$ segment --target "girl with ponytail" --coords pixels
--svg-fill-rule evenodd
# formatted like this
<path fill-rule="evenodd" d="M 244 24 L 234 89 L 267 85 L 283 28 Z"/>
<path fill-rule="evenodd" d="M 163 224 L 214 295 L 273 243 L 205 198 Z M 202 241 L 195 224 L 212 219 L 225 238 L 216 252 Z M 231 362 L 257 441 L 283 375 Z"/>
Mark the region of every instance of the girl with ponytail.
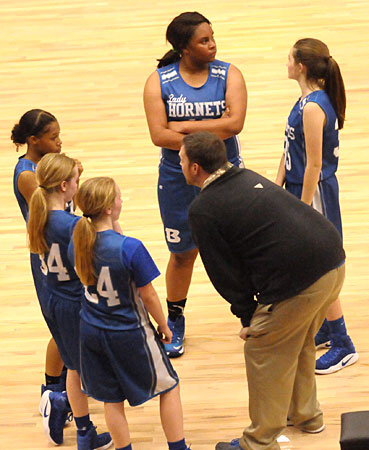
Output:
<path fill-rule="evenodd" d="M 113 179 L 106 177 L 99 177 L 86 180 L 79 189 L 76 199 L 83 216 L 75 228 L 73 238 L 69 246 L 69 258 L 75 263 L 76 271 L 86 288 L 81 311 L 81 378 L 85 392 L 97 400 L 104 402 L 106 422 L 117 450 L 131 450 L 131 442 L 124 407 L 125 399 L 133 406 L 139 405 L 156 396 L 160 395 L 160 411 L 162 424 L 170 450 L 187 450 L 184 436 L 182 410 L 177 376 L 164 350 L 161 341 L 170 343 L 172 334 L 167 325 L 160 302 L 152 282 L 159 274 L 158 269 L 144 246 L 139 240 L 122 235 L 114 230 L 121 211 L 122 203 L 120 191 Z M 149 313 L 158 325 L 156 331 L 149 318 Z"/>
<path fill-rule="evenodd" d="M 92 450 L 96 448 L 107 449 L 112 443 L 109 433 L 97 434 L 95 428 L 90 420 L 87 396 L 82 392 L 80 379 L 79 318 L 83 293 L 83 287 L 74 269 L 67 256 L 68 248 L 74 227 L 80 218 L 66 211 L 64 206 L 72 200 L 78 188 L 79 172 L 75 161 L 63 154 L 48 153 L 42 158 L 36 167 L 36 180 L 38 185 L 31 197 L 28 222 L 29 244 L 31 251 L 40 255 L 44 268 L 47 273 L 44 289 L 44 299 L 41 305 L 43 314 L 54 338 L 67 369 L 67 398 L 64 392 L 54 392 L 46 389 L 41 398 L 41 410 L 43 414 L 44 431 L 51 442 L 59 446 L 63 441 L 63 430 L 70 406 L 71 407 L 77 428 L 77 442 L 79 450 Z"/>
<path fill-rule="evenodd" d="M 345 88 L 338 63 L 330 53 L 327 45 L 318 39 L 307 38 L 298 40 L 291 49 L 288 58 L 288 77 L 297 81 L 301 90 L 301 96 L 294 106 L 289 116 L 285 131 L 284 150 L 277 175 L 276 182 L 323 214 L 334 224 L 342 236 L 342 228 L 340 211 L 338 182 L 335 174 L 338 166 L 339 150 L 339 131 L 344 126 L 346 103 Z M 316 362 L 316 373 L 327 374 L 335 372 L 356 362 L 359 358 L 354 346 L 347 333 L 340 300 L 338 298 L 329 308 L 327 317 L 315 338 L 316 348 L 329 348 L 328 352 L 322 355 Z"/>
<path fill-rule="evenodd" d="M 42 156 L 48 153 L 60 153 L 62 144 L 60 137 L 60 126 L 55 116 L 49 112 L 39 109 L 32 109 L 25 113 L 18 122 L 14 126 L 11 133 L 11 139 L 15 144 L 18 152 L 19 147 L 26 145 L 27 149 L 25 154 L 20 156 L 14 171 L 13 186 L 15 195 L 19 205 L 22 214 L 25 221 L 28 220 L 29 201 L 37 185 L 35 174 L 36 167 Z M 41 387 L 41 394 L 47 389 L 61 392 L 65 390 L 65 371 L 61 372 L 64 364 L 61 358 L 56 343 L 52 337 L 48 344 L 46 355 L 45 372 L 45 383 Z M 43 300 L 43 284 L 45 275 L 41 272 L 41 263 L 38 254 L 31 253 L 30 258 L 32 273 L 35 287 L 38 299 L 41 305 Z"/>
<path fill-rule="evenodd" d="M 184 352 L 185 317 L 183 313 L 191 280 L 194 262 L 198 252 L 188 225 L 187 212 L 190 204 L 200 190 L 196 187 L 187 185 L 180 166 L 179 150 L 184 136 L 197 131 L 210 131 L 225 141 L 228 160 L 236 166 L 243 165 L 238 136 L 244 126 L 247 104 L 247 92 L 242 74 L 238 68 L 231 64 L 216 59 L 217 49 L 211 24 L 208 19 L 198 12 L 184 12 L 173 19 L 167 28 L 166 37 L 172 48 L 159 60 L 158 69 L 148 77 L 144 91 L 144 104 L 149 130 L 153 144 L 162 148 L 159 169 L 158 196 L 160 211 L 164 227 L 165 237 L 170 254 L 166 276 L 168 323 L 173 333 L 172 343 L 165 345 L 169 357 L 180 357 Z"/>

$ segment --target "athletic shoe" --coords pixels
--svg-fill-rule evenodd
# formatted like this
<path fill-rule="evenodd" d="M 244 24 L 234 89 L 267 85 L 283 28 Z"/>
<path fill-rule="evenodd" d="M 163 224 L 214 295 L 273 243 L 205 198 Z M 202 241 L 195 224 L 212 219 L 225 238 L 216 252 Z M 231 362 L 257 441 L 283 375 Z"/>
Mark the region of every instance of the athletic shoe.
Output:
<path fill-rule="evenodd" d="M 320 348 L 326 349 L 331 347 L 329 333 L 330 335 L 330 332 L 327 320 L 325 319 L 321 327 L 315 336 L 315 343 L 316 349 L 322 349 Z"/>
<path fill-rule="evenodd" d="M 42 397 L 45 391 L 49 390 L 55 392 L 62 392 L 63 390 L 61 384 L 52 384 L 46 385 L 42 384 L 41 387 L 41 398 L 39 406 L 39 410 L 41 417 L 43 414 L 42 401 Z"/>
<path fill-rule="evenodd" d="M 174 358 L 179 357 L 184 354 L 184 348 L 183 343 L 185 331 L 185 319 L 184 315 L 180 315 L 175 321 L 171 321 L 168 317 L 168 326 L 173 333 L 172 340 L 170 344 L 165 344 L 165 350 L 167 354 L 170 358 Z"/>
<path fill-rule="evenodd" d="M 316 336 L 315 337 L 315 342 L 316 350 L 321 349 L 329 349 L 331 346 L 330 340 L 328 336 L 322 333 L 318 332 Z"/>
<path fill-rule="evenodd" d="M 239 444 L 240 438 L 236 438 L 238 439 L 234 439 L 230 442 L 221 442 L 217 443 L 215 449 L 218 450 L 243 450 L 240 446 Z"/>
<path fill-rule="evenodd" d="M 332 347 L 316 361 L 316 366 L 315 373 L 320 374 L 328 374 L 336 372 L 346 367 L 355 363 L 360 358 L 349 336 L 343 336 L 332 334 L 331 337 L 331 341 Z"/>
<path fill-rule="evenodd" d="M 96 431 L 96 426 L 92 426 L 85 432 L 77 431 L 77 446 L 78 450 L 102 450 L 106 449 L 111 446 L 113 442 L 111 437 L 109 433 L 107 432 L 98 435 Z"/>
<path fill-rule="evenodd" d="M 321 427 L 314 429 L 308 430 L 310 429 L 302 429 L 302 431 L 308 433 L 312 434 L 316 434 L 321 432 L 327 427 L 323 424 Z"/>
<path fill-rule="evenodd" d="M 56 445 L 62 444 L 63 440 L 63 431 L 68 415 L 70 408 L 66 393 L 54 392 L 50 390 L 46 390 L 43 394 L 41 400 L 41 404 L 43 420 L 43 427 L 46 435 L 50 442 Z"/>

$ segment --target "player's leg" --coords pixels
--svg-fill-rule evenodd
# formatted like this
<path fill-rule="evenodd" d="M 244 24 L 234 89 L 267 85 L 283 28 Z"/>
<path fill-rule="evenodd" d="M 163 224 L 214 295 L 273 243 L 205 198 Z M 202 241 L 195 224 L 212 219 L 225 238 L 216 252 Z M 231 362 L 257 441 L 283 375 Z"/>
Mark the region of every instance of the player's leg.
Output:
<path fill-rule="evenodd" d="M 104 403 L 105 413 L 105 417 L 106 423 L 114 443 L 115 449 L 123 449 L 130 450 L 131 446 L 130 436 L 129 432 L 128 423 L 125 415 L 124 406 L 124 401 L 119 403 Z"/>
<path fill-rule="evenodd" d="M 183 417 L 182 406 L 180 396 L 179 385 L 177 384 L 174 388 L 160 395 L 160 414 L 162 426 L 168 442 L 169 450 L 186 450 L 187 447 L 184 436 Z"/>
<path fill-rule="evenodd" d="M 358 355 L 347 331 L 340 300 L 338 297 L 328 310 L 326 320 L 317 335 L 315 340 L 317 345 L 323 341 L 329 341 L 330 345 L 330 349 L 316 361 L 316 373 L 323 374 L 327 374 L 335 372 L 349 366 L 358 360 Z M 342 236 L 342 226 L 338 194 L 338 185 L 336 177 L 334 176 L 319 183 L 314 197 L 313 206 L 333 223 Z"/>
<path fill-rule="evenodd" d="M 172 341 L 170 344 L 166 344 L 165 348 L 169 357 L 176 357 L 181 356 L 184 352 L 183 342 L 185 333 L 185 322 L 184 311 L 187 299 L 187 296 L 192 276 L 194 263 L 198 253 L 198 249 L 194 249 L 187 252 L 181 253 L 171 253 L 166 272 L 167 303 L 168 311 L 168 324 L 173 334 Z"/>
<path fill-rule="evenodd" d="M 96 428 L 90 418 L 88 402 L 88 397 L 82 390 L 80 377 L 79 373 L 81 365 L 80 356 L 80 317 L 79 319 L 80 306 L 79 302 L 69 301 L 65 301 L 65 307 L 62 303 L 57 310 L 63 343 L 62 348 L 66 350 L 67 354 L 63 356 L 66 361 L 69 368 L 67 375 L 67 392 L 77 429 L 77 442 L 78 450 L 83 450 L 106 449 L 113 443 L 109 433 L 105 433 L 97 434 Z"/>
<path fill-rule="evenodd" d="M 162 164 L 159 169 L 158 196 L 161 216 L 164 227 L 165 237 L 170 253 L 166 274 L 166 279 L 168 310 L 168 324 L 173 333 L 172 343 L 165 345 L 168 356 L 173 357 L 181 356 L 184 352 L 183 342 L 185 333 L 185 323 L 184 310 L 192 275 L 194 262 L 197 255 L 197 250 L 193 241 L 191 231 L 188 225 L 188 207 L 199 192 L 198 188 L 188 185 L 181 170 Z"/>
<path fill-rule="evenodd" d="M 60 384 L 60 378 L 64 365 L 64 363 L 61 357 L 57 346 L 53 337 L 51 337 L 47 346 L 45 362 L 45 372 L 46 386 Z M 59 390 L 65 390 L 65 385 L 63 384 L 64 389 Z M 60 389 L 51 389 L 54 390 L 58 390 Z"/>
<path fill-rule="evenodd" d="M 350 337 L 347 332 L 340 299 L 339 298 L 332 304 L 327 313 L 327 323 L 331 348 L 316 361 L 316 373 L 321 374 L 326 374 L 333 373 L 355 363 L 358 360 L 359 356 Z"/>

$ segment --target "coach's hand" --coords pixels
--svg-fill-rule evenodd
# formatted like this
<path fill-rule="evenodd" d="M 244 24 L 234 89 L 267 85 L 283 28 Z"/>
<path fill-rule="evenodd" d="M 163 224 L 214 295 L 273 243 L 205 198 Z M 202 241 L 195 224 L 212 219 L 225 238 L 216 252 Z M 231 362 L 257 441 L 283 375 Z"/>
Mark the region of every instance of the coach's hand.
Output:
<path fill-rule="evenodd" d="M 241 328 L 241 329 L 239 333 L 239 337 L 244 340 L 248 339 L 247 338 L 249 327 L 245 327 Z"/>

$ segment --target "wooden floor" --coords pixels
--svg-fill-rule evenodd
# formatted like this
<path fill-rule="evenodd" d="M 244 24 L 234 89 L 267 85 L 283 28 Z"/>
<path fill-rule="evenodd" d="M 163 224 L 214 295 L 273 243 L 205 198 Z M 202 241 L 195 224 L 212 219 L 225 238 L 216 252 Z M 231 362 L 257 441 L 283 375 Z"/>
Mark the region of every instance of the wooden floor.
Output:
<path fill-rule="evenodd" d="M 167 24 L 176 15 L 186 10 L 199 10 L 212 21 L 218 46 L 218 58 L 231 62 L 242 70 L 248 86 L 249 104 L 245 127 L 240 136 L 246 166 L 274 180 L 283 147 L 284 127 L 289 111 L 299 94 L 297 83 L 287 79 L 286 59 L 290 48 L 299 37 L 315 37 L 324 40 L 341 67 L 347 90 L 347 122 L 341 134 L 341 154 L 339 174 L 347 265 L 347 277 L 342 294 L 346 322 L 360 356 L 359 363 L 336 374 L 318 377 L 319 396 L 325 415 L 327 430 L 318 435 L 303 434 L 291 428 L 284 433 L 290 441 L 280 446 L 285 449 L 339 450 L 340 416 L 342 412 L 369 409 L 369 297 L 368 293 L 369 211 L 368 103 L 369 99 L 369 0 L 280 0 L 188 1 L 110 0 L 2 0 L 0 5 L 1 53 L 0 78 L 0 165 L 4 174 L 0 184 L 0 285 L 1 305 L 0 332 L 1 341 L 0 362 L 0 448 L 37 450 L 51 447 L 44 437 L 38 406 L 43 378 L 45 349 L 49 334 L 40 313 L 30 274 L 24 224 L 12 191 L 12 174 L 18 156 L 9 138 L 12 126 L 28 108 L 43 108 L 55 114 L 61 125 L 64 152 L 82 161 L 85 169 L 83 176 L 112 175 L 120 185 L 124 200 L 124 210 L 121 221 L 126 233 L 143 240 L 163 274 L 168 257 L 156 200 L 156 182 L 159 151 L 150 141 L 143 110 L 142 93 L 145 79 L 155 68 L 156 60 L 168 49 L 164 37 Z M 230 314 L 228 305 L 214 292 L 199 260 L 196 266 L 186 311 L 187 327 L 186 354 L 173 363 L 180 376 L 186 435 L 194 450 L 211 450 L 217 441 L 237 437 L 248 422 L 247 390 L 238 321 Z M 137 408 L 127 408 L 133 445 L 136 450 L 164 450 L 167 444 L 160 426 L 157 399 Z M 91 401 L 91 414 L 99 430 L 106 430 L 101 404 Z M 76 448 L 75 428 L 72 423 L 65 431 L 64 449 Z M 165 301 L 164 275 L 154 284 Z"/>

